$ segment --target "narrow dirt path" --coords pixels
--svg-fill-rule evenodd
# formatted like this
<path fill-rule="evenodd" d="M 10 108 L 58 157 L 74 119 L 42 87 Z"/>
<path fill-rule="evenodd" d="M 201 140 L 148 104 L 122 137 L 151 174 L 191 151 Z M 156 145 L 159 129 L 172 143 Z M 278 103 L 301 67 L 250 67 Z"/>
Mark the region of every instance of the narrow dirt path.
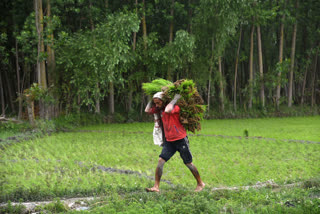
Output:
<path fill-rule="evenodd" d="M 62 203 L 71 210 L 78 210 L 76 211 L 84 210 L 88 210 L 89 208 L 89 202 L 96 199 L 99 199 L 99 197 L 78 197 L 76 198 L 72 198 L 60 199 L 61 204 Z M 16 202 L 12 202 L 11 205 L 12 206 L 21 206 L 21 205 L 25 207 L 25 212 L 28 213 L 40 213 L 35 211 L 37 206 L 43 206 L 56 201 L 54 200 L 52 201 L 42 201 L 26 202 L 20 203 Z M 0 203 L 0 207 L 4 207 L 9 205 L 6 203 L 2 203 L 1 205 Z"/>
<path fill-rule="evenodd" d="M 300 182 L 291 184 L 279 185 L 272 180 L 269 180 L 265 182 L 259 182 L 259 181 L 254 185 L 247 186 L 229 187 L 224 187 L 212 188 L 212 191 L 227 190 L 235 190 L 233 191 L 240 190 L 248 190 L 252 188 L 254 189 L 269 188 L 275 189 L 288 188 L 297 187 L 302 185 L 304 183 Z"/>

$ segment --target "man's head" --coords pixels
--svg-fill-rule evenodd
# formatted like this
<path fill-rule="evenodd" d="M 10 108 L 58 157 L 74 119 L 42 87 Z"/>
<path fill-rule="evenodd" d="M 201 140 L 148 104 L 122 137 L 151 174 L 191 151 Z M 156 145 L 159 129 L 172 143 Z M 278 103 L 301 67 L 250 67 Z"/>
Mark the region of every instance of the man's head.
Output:
<path fill-rule="evenodd" d="M 157 109 L 163 109 L 164 107 L 163 96 L 163 92 L 156 92 L 158 93 L 154 94 L 153 98 L 153 102 L 155 103 Z"/>

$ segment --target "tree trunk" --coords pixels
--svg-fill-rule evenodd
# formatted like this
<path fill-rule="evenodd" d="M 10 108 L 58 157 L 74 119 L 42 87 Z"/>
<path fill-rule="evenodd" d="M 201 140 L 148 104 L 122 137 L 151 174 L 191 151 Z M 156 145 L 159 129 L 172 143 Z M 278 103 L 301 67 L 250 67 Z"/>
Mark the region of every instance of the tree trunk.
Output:
<path fill-rule="evenodd" d="M 80 114 L 81 112 L 81 98 L 80 94 L 78 94 L 77 99 L 77 113 Z"/>
<path fill-rule="evenodd" d="M 317 67 L 318 51 L 319 50 L 317 50 L 315 58 L 314 65 L 312 80 L 311 87 L 311 107 L 315 107 L 314 106 L 316 102 L 315 101 L 316 94 L 315 93 L 315 83 L 317 68 Z"/>
<path fill-rule="evenodd" d="M 132 47 L 134 53 L 136 49 L 136 43 L 137 33 L 135 32 L 133 32 L 133 44 Z M 138 0 L 135 0 L 135 10 L 137 16 L 138 14 Z"/>
<path fill-rule="evenodd" d="M 100 112 L 100 88 L 98 80 L 97 79 L 96 88 L 95 99 L 96 103 L 95 108 L 95 112 L 96 114 L 100 114 L 101 110 Z M 91 31 L 94 32 L 95 28 L 93 21 L 92 8 L 92 2 L 93 1 L 89 0 L 89 7 L 90 13 L 88 14 L 90 14 L 89 18 L 90 22 Z M 93 33 L 93 39 L 92 37 L 93 43 L 93 47 L 97 46 L 96 45 L 95 36 Z"/>
<path fill-rule="evenodd" d="M 145 0 L 143 0 L 143 5 L 142 22 L 143 36 L 144 46 L 144 50 L 146 53 L 147 49 L 147 28 L 146 24 L 145 9 Z M 141 95 L 141 100 L 140 113 L 140 117 L 142 117 L 144 106 L 144 93 L 142 90 Z M 147 71 L 147 69 L 144 65 L 143 67 L 145 74 Z M 146 78 L 146 76 L 144 76 L 143 79 L 147 79 Z M 141 81 L 144 82 L 143 80 Z"/>
<path fill-rule="evenodd" d="M 253 23 L 251 28 L 250 45 L 250 51 L 249 68 L 249 104 L 248 106 L 250 110 L 252 108 L 253 94 L 253 57 L 254 39 L 254 27 Z"/>
<path fill-rule="evenodd" d="M 42 0 L 34 0 L 35 6 L 36 21 L 36 25 L 38 40 L 38 47 L 37 64 L 38 82 L 39 86 L 43 89 L 47 89 L 46 74 L 45 65 L 45 61 L 42 59 L 40 59 L 40 56 L 44 54 L 44 50 L 43 31 L 43 17 L 42 4 Z M 39 102 L 40 114 L 40 118 L 44 119 L 45 117 L 45 106 L 43 100 L 40 100 Z"/>
<path fill-rule="evenodd" d="M 212 37 L 212 42 L 211 53 L 212 53 L 210 62 L 209 75 L 208 91 L 207 104 L 207 112 L 210 113 L 210 102 L 211 98 L 210 100 L 211 94 L 211 80 L 212 74 L 214 63 L 214 56 L 213 52 L 214 48 L 214 40 Z"/>
<path fill-rule="evenodd" d="M 242 62 L 241 65 L 241 75 L 239 75 L 239 81 L 240 85 L 244 85 L 247 78 L 246 79 L 246 74 L 245 70 L 246 70 L 245 68 L 247 67 L 246 62 Z M 246 109 L 247 101 L 245 101 L 243 94 L 243 92 L 242 94 L 240 90 L 239 97 L 239 102 L 240 106 L 243 106 L 245 110 Z"/>
<path fill-rule="evenodd" d="M 128 98 L 127 103 L 127 112 L 130 112 L 132 109 L 133 93 L 133 89 L 131 83 L 129 86 Z"/>
<path fill-rule="evenodd" d="M 54 44 L 54 41 L 53 30 L 48 36 L 47 53 L 48 54 L 47 61 L 48 77 L 48 81 L 49 87 L 51 87 L 55 85 L 56 79 L 56 75 L 55 70 L 56 66 L 55 57 L 55 53 L 53 48 Z M 48 26 L 50 29 L 52 24 L 51 15 L 51 5 L 50 0 L 47 0 L 47 16 L 49 20 L 48 21 Z M 55 116 L 54 113 L 54 105 L 52 102 L 49 106 L 48 104 L 48 116 L 47 116 L 49 119 Z M 52 94 L 51 92 L 51 96 L 55 96 Z"/>
<path fill-rule="evenodd" d="M 15 45 L 16 53 L 15 51 L 16 59 L 16 64 L 17 80 L 17 88 L 18 92 L 17 90 L 18 100 L 19 105 L 18 107 L 19 111 L 18 109 L 18 120 L 20 120 L 22 116 L 22 94 L 20 78 L 20 69 L 19 65 L 18 48 L 18 42 L 16 38 L 15 41 Z"/>
<path fill-rule="evenodd" d="M 238 44 L 236 59 L 235 64 L 235 68 L 234 85 L 234 110 L 237 111 L 237 77 L 238 69 L 238 65 L 240 50 L 241 43 L 242 31 L 242 25 L 240 25 L 240 32 Z"/>
<path fill-rule="evenodd" d="M 221 56 L 218 57 L 219 67 L 219 83 L 220 93 L 219 97 L 220 101 L 220 107 L 222 114 L 224 111 L 224 93 L 223 78 L 222 69 Z"/>
<path fill-rule="evenodd" d="M 143 92 L 141 95 L 141 100 L 140 113 L 140 117 L 141 119 L 144 111 L 145 103 L 145 95 Z"/>
<path fill-rule="evenodd" d="M 170 25 L 169 28 L 169 42 L 170 44 L 173 40 L 173 35 L 174 21 L 174 17 L 173 19 L 174 15 L 174 8 L 175 0 L 172 0 L 170 13 L 171 19 Z"/>
<path fill-rule="evenodd" d="M 187 30 L 189 34 L 192 34 L 192 11 L 193 13 L 192 8 L 192 0 L 189 0 L 188 3 L 189 8 L 188 13 L 188 25 Z"/>
<path fill-rule="evenodd" d="M 294 25 L 293 28 L 292 41 L 291 58 L 291 62 L 289 78 L 288 101 L 288 107 L 291 107 L 292 105 L 292 101 L 293 83 L 293 75 L 294 69 L 295 53 L 296 43 L 297 25 L 297 17 L 296 15 L 296 20 Z M 296 2 L 296 10 L 298 7 L 298 0 Z"/>
<path fill-rule="evenodd" d="M 169 27 L 169 44 L 170 46 L 173 40 L 173 36 L 174 20 L 174 8 L 175 0 L 172 0 L 170 13 L 171 19 L 171 21 Z M 168 65 L 167 79 L 171 81 L 173 81 L 173 76 L 172 72 L 173 72 L 171 65 Z"/>
<path fill-rule="evenodd" d="M 1 78 L 2 74 L 1 74 L 2 72 L 0 71 L 0 89 L 1 103 L 2 111 L 1 116 L 3 116 L 4 118 L 5 114 L 5 105 L 4 92 L 3 87 L 2 76 Z"/>
<path fill-rule="evenodd" d="M 143 0 L 143 8 L 142 21 L 143 37 L 144 45 L 144 49 L 147 50 L 147 29 L 146 24 L 145 9 L 145 0 Z"/>
<path fill-rule="evenodd" d="M 259 63 L 260 79 L 260 98 L 262 106 L 263 108 L 265 105 L 265 98 L 264 87 L 263 70 L 263 64 L 262 49 L 261 38 L 260 25 L 258 25 L 257 28 L 258 46 Z"/>
<path fill-rule="evenodd" d="M 4 74 L 5 80 L 7 84 L 6 83 L 8 90 L 8 98 L 9 104 L 11 108 L 13 114 L 15 114 L 16 113 L 15 108 L 13 102 L 13 101 L 15 97 L 13 95 L 14 93 L 12 89 L 12 84 L 10 84 L 10 81 L 7 74 L 6 70 L 4 70 Z"/>
<path fill-rule="evenodd" d="M 127 104 L 127 112 L 130 112 L 132 108 L 133 92 L 133 88 L 132 83 L 133 85 L 133 80 L 129 80 L 128 82 L 128 86 L 129 90 Z M 137 34 L 135 31 L 133 34 L 133 38 L 132 51 L 135 52 L 136 50 L 136 42 Z M 135 11 L 138 16 L 138 0 L 135 0 L 135 5 L 136 11 Z M 132 72 L 134 72 L 133 70 Z"/>
<path fill-rule="evenodd" d="M 32 127 L 35 127 L 35 122 L 34 107 L 34 101 L 32 100 L 31 99 L 30 95 L 27 95 L 26 98 L 27 105 L 27 109 L 29 121 Z"/>
<path fill-rule="evenodd" d="M 42 4 L 42 0 L 35 0 L 36 21 L 36 26 L 38 38 L 38 55 L 37 59 L 38 77 L 38 82 L 40 86 L 44 89 L 48 88 L 47 87 L 46 78 L 45 61 L 41 59 L 40 60 L 40 55 L 44 54 L 44 50 L 43 31 L 43 17 Z"/>
<path fill-rule="evenodd" d="M 113 82 L 110 82 L 109 87 L 109 114 L 112 115 L 113 115 L 115 111 L 114 110 L 114 87 Z"/>
<path fill-rule="evenodd" d="M 190 34 L 192 34 L 192 17 L 193 13 L 192 8 L 192 2 L 193 2 L 192 0 L 188 0 L 188 19 L 187 32 Z M 190 62 L 187 62 L 186 70 L 185 71 L 184 78 L 190 79 L 191 64 Z"/>
<path fill-rule="evenodd" d="M 303 83 L 302 87 L 301 102 L 301 103 L 299 104 L 304 105 L 305 90 L 307 77 L 308 70 L 309 66 L 306 66 L 306 69 L 304 75 Z"/>
<path fill-rule="evenodd" d="M 90 13 L 89 18 L 90 23 L 91 31 L 95 31 L 93 30 L 95 29 L 92 17 L 92 2 L 93 1 L 89 0 L 89 15 Z"/>
<path fill-rule="evenodd" d="M 48 35 L 48 39 L 47 50 L 48 56 L 47 60 L 48 76 L 48 80 L 49 86 L 53 85 L 55 81 L 55 69 L 56 65 L 55 60 L 55 53 L 53 48 L 52 48 L 54 44 L 54 39 L 53 32 L 52 32 Z M 49 21 L 48 20 L 48 25 L 50 28 L 52 24 L 51 17 L 51 7 L 50 0 L 47 0 L 47 14 Z"/>
<path fill-rule="evenodd" d="M 100 114 L 101 113 L 100 106 L 100 95 L 99 90 L 100 92 L 100 87 L 99 83 L 96 83 L 97 91 L 95 95 L 96 105 L 95 112 L 96 114 Z"/>
<path fill-rule="evenodd" d="M 279 52 L 279 64 L 281 67 L 283 60 L 283 56 L 284 32 L 284 25 L 285 15 L 284 10 L 285 12 L 286 2 L 288 1 L 285 1 L 283 10 L 283 14 L 281 20 L 280 31 L 280 35 Z M 281 72 L 279 72 L 278 75 L 277 83 L 276 96 L 276 105 L 278 111 L 279 109 L 280 104 L 281 88 Z"/>

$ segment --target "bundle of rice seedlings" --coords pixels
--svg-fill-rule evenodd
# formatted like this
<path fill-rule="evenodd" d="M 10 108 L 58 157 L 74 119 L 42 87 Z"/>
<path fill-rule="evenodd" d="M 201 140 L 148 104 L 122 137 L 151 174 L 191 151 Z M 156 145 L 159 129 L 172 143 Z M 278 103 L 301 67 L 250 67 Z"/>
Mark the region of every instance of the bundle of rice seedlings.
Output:
<path fill-rule="evenodd" d="M 200 122 L 203 118 L 205 110 L 206 109 L 202 97 L 200 96 L 194 83 L 192 80 L 187 80 L 183 79 L 177 81 L 172 85 L 167 86 L 167 87 L 164 91 L 164 100 L 170 102 L 168 101 L 172 100 L 175 94 L 180 94 L 181 96 L 177 103 L 181 110 L 180 113 L 180 121 L 186 130 L 195 133 L 196 130 L 199 131 L 201 130 L 201 126 Z"/>
<path fill-rule="evenodd" d="M 173 82 L 163 79 L 159 78 L 161 79 L 156 79 L 149 83 L 144 83 L 142 84 L 142 88 L 146 94 L 152 97 L 155 93 L 162 91 L 163 86 L 164 87 L 167 87 L 173 84 L 171 83 Z"/>
<path fill-rule="evenodd" d="M 203 118 L 205 110 L 205 106 L 203 105 L 204 101 L 199 94 L 195 85 L 192 80 L 184 80 L 186 79 L 179 80 L 172 84 L 171 82 L 163 79 L 157 79 L 149 83 L 143 83 L 142 87 L 146 94 L 152 96 L 156 93 L 160 91 L 164 91 L 164 97 L 163 99 L 166 105 L 168 103 L 174 98 L 175 94 L 180 94 L 181 96 L 177 103 L 181 109 L 180 114 L 180 120 L 185 129 L 190 132 L 195 133 L 196 130 L 199 131 L 201 130 L 201 126 L 200 122 Z"/>

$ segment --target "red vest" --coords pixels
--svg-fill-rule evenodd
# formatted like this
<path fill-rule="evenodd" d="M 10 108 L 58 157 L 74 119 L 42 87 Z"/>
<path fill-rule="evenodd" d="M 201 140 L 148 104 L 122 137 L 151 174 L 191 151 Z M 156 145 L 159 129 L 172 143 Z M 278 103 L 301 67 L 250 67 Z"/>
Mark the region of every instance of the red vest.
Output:
<path fill-rule="evenodd" d="M 182 139 L 187 136 L 186 130 L 185 130 L 180 121 L 180 117 L 179 115 L 180 111 L 180 107 L 177 105 L 175 105 L 173 110 L 169 113 L 165 113 L 164 110 L 161 114 L 161 117 L 163 124 L 166 140 L 170 142 L 170 141 L 174 141 Z M 156 113 L 158 112 L 156 108 L 154 107 L 153 107 L 150 112 L 151 114 Z"/>

